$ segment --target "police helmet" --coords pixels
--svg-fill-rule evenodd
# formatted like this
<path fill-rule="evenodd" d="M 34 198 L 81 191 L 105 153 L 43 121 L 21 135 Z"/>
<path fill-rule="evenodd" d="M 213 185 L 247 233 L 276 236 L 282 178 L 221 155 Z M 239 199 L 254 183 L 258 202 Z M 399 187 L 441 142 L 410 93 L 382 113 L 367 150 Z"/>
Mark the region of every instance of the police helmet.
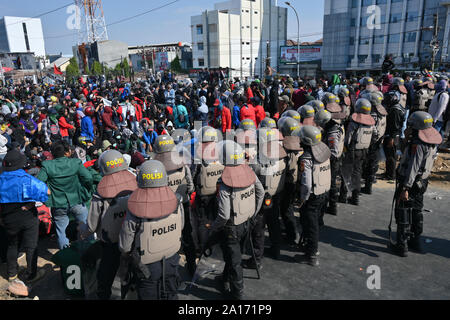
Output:
<path fill-rule="evenodd" d="M 371 107 L 372 109 L 371 103 L 369 100 L 362 98 L 361 98 L 357 100 L 355 107 L 355 111 L 356 113 L 369 114 L 371 113 Z"/>
<path fill-rule="evenodd" d="M 280 130 L 284 137 L 291 136 L 293 135 L 293 132 L 299 129 L 301 125 L 300 126 L 300 122 L 292 118 L 287 118 L 283 123 L 283 124 L 280 128 Z"/>
<path fill-rule="evenodd" d="M 300 107 L 299 112 L 302 119 L 311 118 L 313 118 L 315 115 L 315 111 L 313 107 L 307 104 L 303 105 L 305 106 Z"/>
<path fill-rule="evenodd" d="M 287 110 L 287 111 L 283 113 L 282 117 L 288 117 L 298 121 L 300 121 L 301 117 L 299 113 L 300 112 L 298 112 L 294 110 Z"/>
<path fill-rule="evenodd" d="M 424 130 L 432 127 L 433 125 L 433 118 L 429 113 L 422 111 L 416 111 L 410 116 L 408 120 L 408 124 L 417 130 Z"/>
<path fill-rule="evenodd" d="M 123 156 L 119 151 L 115 150 L 108 150 L 103 152 L 99 158 L 99 167 L 102 174 L 104 176 L 119 172 L 128 169 L 128 165 Z"/>
<path fill-rule="evenodd" d="M 314 118 L 315 123 L 322 127 L 323 127 L 330 121 L 332 116 L 330 112 L 326 110 L 320 110 L 319 112 L 315 114 L 315 120 Z"/>
<path fill-rule="evenodd" d="M 274 119 L 267 117 L 260 122 L 259 128 L 277 128 L 277 125 Z"/>
<path fill-rule="evenodd" d="M 179 128 L 177 129 L 175 129 L 171 135 L 175 143 L 175 144 L 179 144 L 181 142 L 187 142 L 191 139 L 191 135 L 189 131 L 185 129 Z"/>
<path fill-rule="evenodd" d="M 220 139 L 218 139 L 218 134 L 217 130 L 209 126 L 204 126 L 206 127 L 201 128 L 200 132 L 201 142 L 205 143 L 208 142 L 216 142 Z"/>
<path fill-rule="evenodd" d="M 302 126 L 300 129 L 300 133 L 299 133 L 301 140 L 301 142 L 305 145 L 309 146 L 313 146 L 317 145 L 321 142 L 322 136 L 320 129 L 316 127 L 312 126 Z"/>
<path fill-rule="evenodd" d="M 338 103 L 337 102 L 338 97 L 332 93 L 327 92 L 327 93 L 324 94 L 324 96 L 322 100 L 324 104 Z M 317 110 L 316 111 L 317 113 Z"/>
<path fill-rule="evenodd" d="M 163 187 L 168 186 L 168 178 L 166 170 L 164 166 L 160 161 L 154 160 L 148 160 L 142 164 L 139 170 L 137 177 L 138 187 L 141 188 L 152 188 Z"/>
<path fill-rule="evenodd" d="M 257 131 L 257 137 L 259 142 L 261 143 L 265 143 L 273 141 L 278 141 L 279 139 L 279 135 L 278 130 L 270 128 L 259 128 Z M 288 117 L 285 118 L 287 119 L 283 122 L 283 126 L 292 120 L 298 123 L 298 121 Z"/>
<path fill-rule="evenodd" d="M 175 144 L 174 140 L 171 136 L 167 135 L 160 135 L 155 139 L 154 146 L 154 151 L 159 154 L 173 151 L 175 148 Z"/>
<path fill-rule="evenodd" d="M 245 119 L 241 121 L 239 125 L 239 129 L 246 130 L 256 130 L 256 126 L 253 120 L 249 119 Z"/>
<path fill-rule="evenodd" d="M 319 100 L 312 100 L 305 104 L 314 108 L 315 112 L 319 112 L 318 111 L 325 108 L 325 106 L 323 102 Z M 297 111 L 300 113 L 301 106 Z"/>
<path fill-rule="evenodd" d="M 338 95 L 344 97 L 348 97 L 350 96 L 350 92 L 348 88 L 344 87 L 341 87 L 338 92 Z"/>
<path fill-rule="evenodd" d="M 359 81 L 360 85 L 367 86 L 374 83 L 373 78 L 371 77 L 364 77 Z"/>
<path fill-rule="evenodd" d="M 237 166 L 241 165 L 245 163 L 245 154 L 244 150 L 240 145 L 233 141 L 229 140 L 225 140 L 220 143 L 219 152 L 219 158 L 221 163 L 226 166 Z"/>

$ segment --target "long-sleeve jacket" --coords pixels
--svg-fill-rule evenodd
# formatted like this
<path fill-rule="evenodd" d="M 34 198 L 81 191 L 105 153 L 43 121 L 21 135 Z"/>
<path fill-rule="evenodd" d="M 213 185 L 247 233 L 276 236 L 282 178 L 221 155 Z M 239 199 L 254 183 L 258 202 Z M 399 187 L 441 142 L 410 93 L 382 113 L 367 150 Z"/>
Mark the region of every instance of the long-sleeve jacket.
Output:
<path fill-rule="evenodd" d="M 109 106 L 105 107 L 104 111 L 102 115 L 102 121 L 106 131 L 110 131 L 118 129 L 117 128 L 117 126 L 113 123 L 112 118 L 112 111 L 111 107 L 107 107 Z"/>
<path fill-rule="evenodd" d="M 58 121 L 58 124 L 60 128 L 60 131 L 61 137 L 65 137 L 69 136 L 69 134 L 68 130 L 70 129 L 74 129 L 74 126 L 71 125 L 66 121 L 65 117 L 60 117 Z"/>
<path fill-rule="evenodd" d="M 39 202 L 46 202 L 48 199 L 48 188 L 46 184 L 30 175 L 20 168 L 19 170 L 7 172 L 6 171 L 0 174 L 0 203 L 16 203 Z"/>
<path fill-rule="evenodd" d="M 95 137 L 94 133 L 94 129 L 93 125 L 92 120 L 89 116 L 85 116 L 81 121 L 81 136 L 89 138 L 92 141 L 94 141 Z"/>
<path fill-rule="evenodd" d="M 405 119 L 406 111 L 400 104 L 398 104 L 393 106 L 388 109 L 388 114 L 386 120 L 387 121 L 385 137 L 395 138 L 397 136 L 401 136 L 403 124 Z"/>
<path fill-rule="evenodd" d="M 240 107 L 236 105 L 236 106 L 233 107 L 232 122 L 233 126 L 236 128 L 238 128 L 240 124 Z"/>
<path fill-rule="evenodd" d="M 189 126 L 189 118 L 188 113 L 186 107 L 182 105 L 178 105 L 173 108 L 173 115 L 175 123 L 175 127 L 178 128 L 183 128 L 187 129 Z M 179 116 L 181 115 L 182 113 L 184 116 L 184 122 L 180 122 Z"/>
<path fill-rule="evenodd" d="M 435 94 L 435 95 L 431 103 L 428 111 L 433 118 L 435 122 L 439 121 L 443 121 L 443 115 L 446 111 L 449 101 L 449 95 L 447 92 L 443 91 L 443 92 Z"/>
<path fill-rule="evenodd" d="M 220 128 L 215 128 L 217 129 L 221 129 L 222 133 L 224 133 L 228 130 L 231 130 L 231 114 L 230 110 L 226 107 L 223 107 L 222 111 L 220 112 L 217 107 L 214 111 L 214 121 L 213 119 L 214 123 L 219 116 L 220 116 L 222 121 L 222 127 Z"/>
<path fill-rule="evenodd" d="M 63 157 L 53 160 L 45 161 L 42 163 L 42 167 L 37 177 L 40 180 L 46 183 L 51 191 L 51 195 L 46 203 L 47 207 L 58 208 L 65 208 L 83 203 L 87 201 L 92 190 L 93 179 L 91 174 L 83 165 L 80 159 Z"/>

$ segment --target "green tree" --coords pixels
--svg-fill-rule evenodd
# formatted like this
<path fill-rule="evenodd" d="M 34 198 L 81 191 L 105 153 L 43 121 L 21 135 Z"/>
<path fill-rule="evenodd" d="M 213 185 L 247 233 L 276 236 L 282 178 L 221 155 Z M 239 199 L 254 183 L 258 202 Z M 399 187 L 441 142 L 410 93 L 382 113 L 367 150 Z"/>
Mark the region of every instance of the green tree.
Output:
<path fill-rule="evenodd" d="M 173 61 L 172 61 L 170 65 L 170 69 L 175 72 L 181 72 L 182 70 L 181 64 L 179 59 L 177 55 Z"/>
<path fill-rule="evenodd" d="M 66 69 L 66 77 L 68 80 L 72 80 L 80 75 L 80 72 L 77 61 L 76 61 L 75 57 L 72 57 L 70 60 L 69 64 Z"/>
<path fill-rule="evenodd" d="M 130 77 L 131 72 L 129 64 L 127 59 L 125 58 L 124 58 L 121 63 L 123 72 L 124 72 L 125 77 Z"/>
<path fill-rule="evenodd" d="M 103 73 L 102 66 L 98 61 L 94 61 L 92 69 L 92 74 L 95 75 L 102 75 Z"/>

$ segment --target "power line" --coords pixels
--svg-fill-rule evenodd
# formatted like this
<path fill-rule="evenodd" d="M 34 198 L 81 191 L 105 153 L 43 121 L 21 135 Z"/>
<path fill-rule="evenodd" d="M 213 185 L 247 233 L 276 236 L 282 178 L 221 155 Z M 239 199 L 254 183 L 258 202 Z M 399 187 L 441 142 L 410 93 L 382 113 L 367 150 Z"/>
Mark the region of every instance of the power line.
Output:
<path fill-rule="evenodd" d="M 40 14 L 33 17 L 27 18 L 23 20 L 12 23 L 5 25 L 5 27 L 8 26 L 20 23 L 24 23 L 22 22 L 27 21 L 33 19 L 38 18 L 45 15 L 52 13 L 69 6 L 73 4 L 74 3 L 69 3 L 65 5 L 51 10 Z"/>

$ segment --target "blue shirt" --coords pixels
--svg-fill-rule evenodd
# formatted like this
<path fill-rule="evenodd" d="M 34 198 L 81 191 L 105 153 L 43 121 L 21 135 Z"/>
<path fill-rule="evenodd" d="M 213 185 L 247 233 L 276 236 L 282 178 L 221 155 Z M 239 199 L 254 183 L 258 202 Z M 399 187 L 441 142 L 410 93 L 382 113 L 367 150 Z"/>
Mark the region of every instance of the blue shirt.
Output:
<path fill-rule="evenodd" d="M 143 136 L 144 140 L 147 144 L 153 145 L 153 144 L 155 140 L 158 136 L 158 134 L 153 130 L 149 131 L 144 132 Z"/>

